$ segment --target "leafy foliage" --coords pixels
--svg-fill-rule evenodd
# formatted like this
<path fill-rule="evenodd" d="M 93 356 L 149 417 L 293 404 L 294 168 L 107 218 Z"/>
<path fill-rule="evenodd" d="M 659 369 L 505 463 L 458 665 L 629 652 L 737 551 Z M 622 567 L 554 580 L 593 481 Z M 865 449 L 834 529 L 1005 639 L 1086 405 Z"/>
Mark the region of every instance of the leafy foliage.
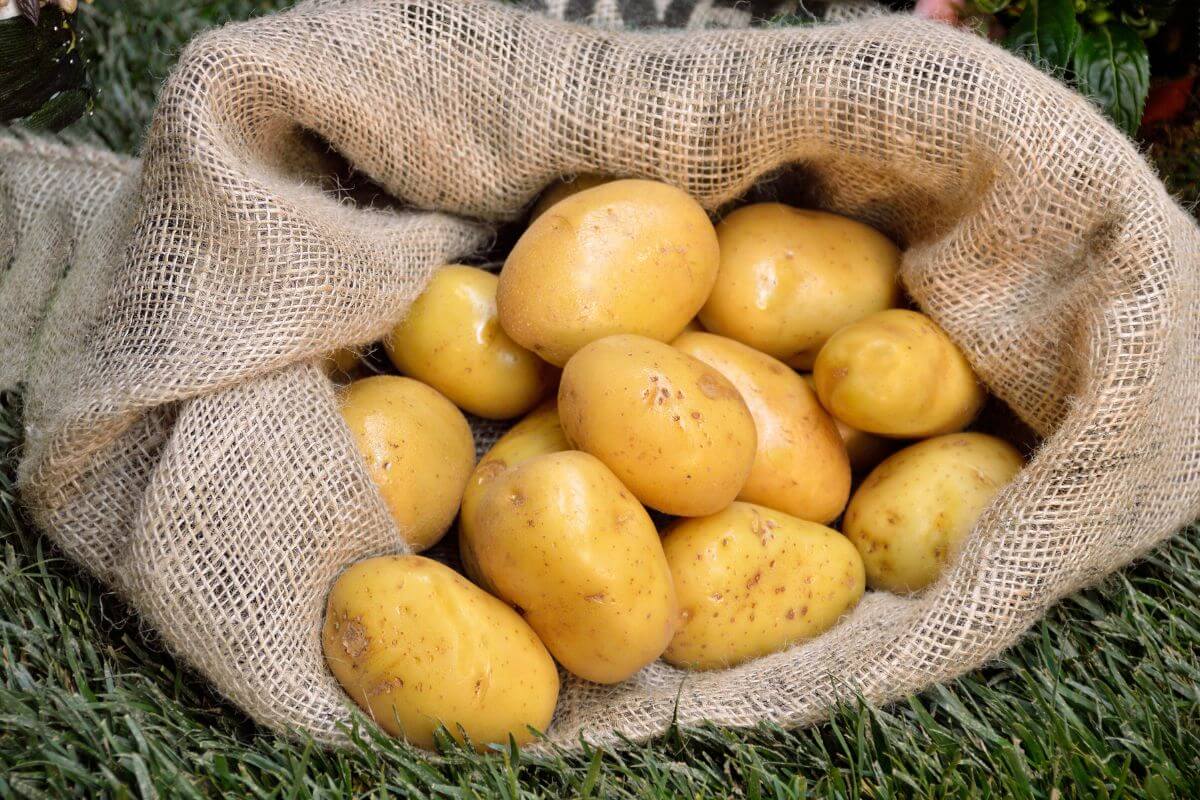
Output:
<path fill-rule="evenodd" d="M 77 35 L 73 19 L 54 7 L 43 10 L 35 23 L 23 16 L 0 20 L 0 124 L 19 120 L 27 127 L 56 131 L 77 119 L 87 108 L 91 92 L 83 59 L 79 52 Z"/>
<path fill-rule="evenodd" d="M 1138 130 L 1149 91 L 1150 81 L 1149 56 L 1144 43 L 1134 30 L 1122 23 L 1092 29 L 1082 39 L 1074 53 L 1073 68 L 1080 90 L 1096 101 L 1123 130 L 1133 133 Z"/>
<path fill-rule="evenodd" d="M 1011 28 L 1004 43 L 1006 47 L 1023 55 L 1040 68 L 1051 72 L 1064 69 L 1070 63 L 1081 37 L 1081 28 L 1076 18 L 1074 0 L 1029 0 L 1027 6 L 1015 25 Z"/>

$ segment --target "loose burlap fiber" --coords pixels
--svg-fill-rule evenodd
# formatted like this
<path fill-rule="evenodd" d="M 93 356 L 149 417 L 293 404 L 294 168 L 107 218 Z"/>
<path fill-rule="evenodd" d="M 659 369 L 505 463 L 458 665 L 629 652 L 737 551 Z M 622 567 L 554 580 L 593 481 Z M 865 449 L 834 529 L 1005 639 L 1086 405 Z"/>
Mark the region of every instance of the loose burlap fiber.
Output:
<path fill-rule="evenodd" d="M 437 264 L 484 249 L 496 223 L 514 219 L 556 175 L 589 172 L 644 176 L 680 185 L 715 211 L 782 166 L 794 167 L 812 203 L 874 223 L 907 246 L 902 273 L 907 291 L 959 342 L 990 389 L 1045 439 L 1029 466 L 992 504 L 941 581 L 917 599 L 869 594 L 849 619 L 822 638 L 731 670 L 688 674 L 657 664 L 617 687 L 567 680 L 549 738 L 559 743 L 647 736 L 679 722 L 807 724 L 855 691 L 884 702 L 979 666 L 1011 644 L 1055 601 L 1145 552 L 1200 512 L 1200 234 L 1134 149 L 1086 100 L 984 41 L 939 25 L 893 16 L 813 28 L 636 32 L 587 28 L 476 0 L 319 0 L 278 15 L 220 29 L 192 43 L 166 85 L 140 162 L 32 139 L 0 138 L 0 385 L 26 385 L 27 440 L 18 478 L 35 522 L 67 553 L 128 599 L 176 655 L 259 722 L 338 743 L 352 710 L 322 662 L 319 640 L 324 594 L 347 562 L 403 547 L 336 411 L 334 389 L 312 360 L 338 346 L 370 343 L 396 322 Z M 314 140 L 323 140 L 408 209 L 354 206 L 327 190 Z"/>

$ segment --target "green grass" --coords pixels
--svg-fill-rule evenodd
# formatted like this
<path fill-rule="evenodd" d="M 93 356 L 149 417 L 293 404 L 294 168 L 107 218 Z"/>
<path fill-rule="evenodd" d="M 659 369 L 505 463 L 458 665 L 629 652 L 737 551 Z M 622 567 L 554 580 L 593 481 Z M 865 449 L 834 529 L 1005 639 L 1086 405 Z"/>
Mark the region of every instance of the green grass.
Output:
<path fill-rule="evenodd" d="M 197 797 L 219 795 L 301 798 L 399 795 L 417 797 L 897 797 L 1159 798 L 1200 796 L 1200 531 L 1193 527 L 1133 567 L 1061 604 L 1019 645 L 991 666 L 890 708 L 844 707 L 826 724 L 795 732 L 768 727 L 748 731 L 707 728 L 674 731 L 652 742 L 557 758 L 498 752 L 484 757 L 452 747 L 435 757 L 363 730 L 361 747 L 339 753 L 295 743 L 260 730 L 209 691 L 201 679 L 177 665 L 122 602 L 66 560 L 32 530 L 18 508 L 13 485 L 21 438 L 18 400 L 11 395 L 0 398 L 0 690 L 0 797 L 125 796 Z M 93 80 L 102 88 L 96 111 L 74 129 L 123 151 L 134 152 L 152 107 L 153 94 L 182 41 L 211 24 L 265 10 L 271 4 L 232 0 L 194 6 L 161 0 L 102 1 L 82 19 L 95 47 Z"/>

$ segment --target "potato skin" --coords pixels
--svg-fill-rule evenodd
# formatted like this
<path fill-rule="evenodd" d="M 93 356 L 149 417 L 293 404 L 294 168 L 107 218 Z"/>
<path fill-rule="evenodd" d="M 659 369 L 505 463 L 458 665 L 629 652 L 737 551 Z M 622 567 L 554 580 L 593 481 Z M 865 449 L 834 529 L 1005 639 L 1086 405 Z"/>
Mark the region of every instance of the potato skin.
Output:
<path fill-rule="evenodd" d="M 413 303 L 406 317 L 396 326 L 384 342 L 388 357 L 399 371 L 432 386 L 465 411 L 489 419 L 506 419 L 525 413 L 543 397 L 554 381 L 556 370 L 511 339 L 499 325 L 496 306 L 497 276 L 475 267 L 453 264 L 439 268 L 422 294 Z"/>
<path fill-rule="evenodd" d="M 825 524 L 840 515 L 850 495 L 851 471 L 846 449 L 834 422 L 803 378 L 783 363 L 731 339 L 707 333 L 683 333 L 672 345 L 719 371 L 737 388 L 750 410 L 757 432 L 757 449 L 751 472 L 737 499 L 772 508 L 799 518 Z"/>
<path fill-rule="evenodd" d="M 922 438 L 962 430 L 973 420 L 982 406 L 986 396 L 965 356 L 934 321 L 919 313 L 904 309 L 881 311 L 839 330 L 830 338 L 817 357 L 813 375 L 822 404 L 836 417 L 852 427 L 869 433 L 898 438 Z"/>
<path fill-rule="evenodd" d="M 612 181 L 615 178 L 592 174 L 581 174 L 569 179 L 556 181 L 548 186 L 538 200 L 531 211 L 529 221 L 531 223 L 558 202 L 580 192 Z"/>
<path fill-rule="evenodd" d="M 683 624 L 663 655 L 665 660 L 677 666 L 695 669 L 711 669 L 731 666 L 778 651 L 824 633 L 857 604 L 864 591 L 864 565 L 853 545 L 833 529 L 753 504 L 737 502 L 714 515 L 675 522 L 665 533 L 663 544 L 682 610 Z"/>
<path fill-rule="evenodd" d="M 428 548 L 439 540 L 453 521 L 476 457 L 471 429 L 460 411 L 440 393 L 419 381 L 404 377 L 380 375 L 352 382 L 341 395 L 341 413 L 365 459 L 368 473 L 377 486 L 403 538 L 417 552 Z"/>
<path fill-rule="evenodd" d="M 841 437 L 849 459 L 852 473 L 857 476 L 866 474 L 899 447 L 899 443 L 894 440 L 861 431 L 848 425 L 835 417 L 831 417 Z M 809 388 L 816 392 L 816 384 L 811 373 L 802 375 Z"/>
<path fill-rule="evenodd" d="M 777 203 L 757 203 L 737 209 L 720 221 L 716 228 L 720 247 L 720 269 L 710 297 L 699 314 L 706 330 L 732 338 L 796 367 L 807 369 L 821 346 L 838 328 L 874 312 L 896 306 L 902 298 L 897 276 L 901 253 L 894 243 L 873 228 L 848 218 L 826 212 L 800 209 Z"/>
<path fill-rule="evenodd" d="M 674 588 L 655 526 L 644 509 L 602 462 L 578 450 L 539 455 L 501 474 L 486 490 L 473 525 L 464 530 L 481 572 L 499 597 L 515 605 L 558 661 L 570 672 L 597 683 L 618 683 L 659 657 L 679 623 Z"/>
<path fill-rule="evenodd" d="M 755 458 L 756 436 L 754 421 L 740 393 L 717 370 L 668 345 L 643 337 L 623 334 L 599 340 L 580 350 L 564 369 L 558 397 L 559 413 L 564 432 L 572 445 L 599 458 L 643 503 L 666 513 L 693 517 L 713 513 L 733 501 L 747 481 Z"/>
<path fill-rule="evenodd" d="M 872 471 L 856 491 L 846 511 L 842 530 L 863 556 L 870 587 L 901 594 L 919 591 L 935 581 L 946 564 L 951 560 L 987 505 L 1024 465 L 1020 453 L 1008 443 L 991 435 L 969 432 L 939 436 L 914 444 L 892 455 Z"/>
<path fill-rule="evenodd" d="M 500 276 L 497 297 L 500 319 L 505 331 L 518 343 L 559 367 L 584 345 L 608 335 L 630 332 L 666 342 L 675 337 L 702 306 L 716 278 L 719 256 L 716 235 L 706 213 L 690 196 L 673 186 L 644 180 L 617 180 L 571 195 L 534 220 L 512 249 Z"/>
<path fill-rule="evenodd" d="M 382 556 L 355 563 L 338 577 L 328 597 L 321 642 L 329 668 L 353 700 L 386 731 L 424 749 L 434 747 L 434 732 L 440 722 L 461 742 L 460 724 L 478 749 L 489 743 L 506 743 L 510 734 L 518 744 L 532 740 L 528 726 L 544 732 L 550 723 L 560 687 L 555 663 L 530 627 L 512 609 L 438 562 L 418 556 Z"/>
<path fill-rule="evenodd" d="M 475 530 L 474 525 L 480 502 L 487 488 L 502 474 L 536 456 L 571 449 L 559 422 L 556 400 L 552 398 L 543 403 L 505 433 L 482 458 L 468 480 L 461 504 L 458 544 L 464 569 L 471 580 L 495 595 L 495 590 L 481 570 L 471 546 Z"/>

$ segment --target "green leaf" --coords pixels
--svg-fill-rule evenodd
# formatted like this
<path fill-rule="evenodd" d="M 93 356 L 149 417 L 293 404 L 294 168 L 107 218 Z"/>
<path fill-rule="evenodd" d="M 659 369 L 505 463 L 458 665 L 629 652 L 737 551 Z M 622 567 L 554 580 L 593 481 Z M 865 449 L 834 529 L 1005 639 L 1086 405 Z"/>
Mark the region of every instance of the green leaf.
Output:
<path fill-rule="evenodd" d="M 1065 69 L 1071 61 L 1071 57 L 1081 38 L 1081 29 L 1077 20 L 1073 0 L 1029 0 L 1024 11 L 1003 42 L 1007 48 L 1023 56 L 1043 70 L 1053 72 Z"/>
<path fill-rule="evenodd" d="M 973 5 L 978 12 L 986 14 L 995 14 L 1003 10 L 1010 5 L 1011 0 L 974 0 Z"/>
<path fill-rule="evenodd" d="M 1079 90 L 1094 100 L 1116 124 L 1131 136 L 1137 133 L 1149 90 L 1149 56 L 1143 40 L 1128 26 L 1116 24 L 1089 30 L 1083 37 L 1074 55 L 1074 69 Z"/>

